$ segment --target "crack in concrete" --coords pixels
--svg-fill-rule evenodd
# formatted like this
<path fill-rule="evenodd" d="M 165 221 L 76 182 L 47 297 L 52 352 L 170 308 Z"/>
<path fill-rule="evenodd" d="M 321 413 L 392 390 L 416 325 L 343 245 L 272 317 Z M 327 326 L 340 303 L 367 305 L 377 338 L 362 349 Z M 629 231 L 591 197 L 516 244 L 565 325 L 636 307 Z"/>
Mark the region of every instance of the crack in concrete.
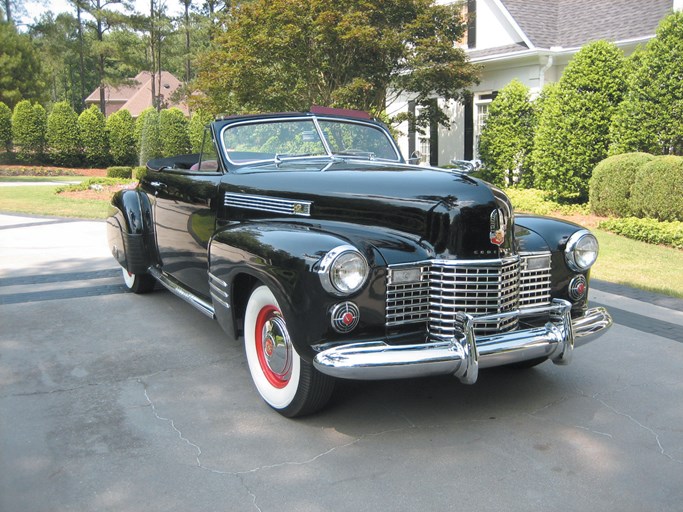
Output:
<path fill-rule="evenodd" d="M 577 396 L 589 398 L 596 401 L 606 408 L 612 411 L 613 413 L 626 418 L 640 428 L 651 434 L 655 439 L 661 455 L 678 464 L 683 464 L 683 460 L 678 459 L 667 453 L 661 441 L 659 434 L 653 429 L 645 425 L 630 415 L 620 411 L 600 398 L 601 392 L 590 395 L 577 388 Z M 549 403 L 544 406 L 526 414 L 534 418 L 537 413 L 564 402 L 571 397 L 565 396 L 559 399 Z M 614 439 L 612 434 L 595 430 L 585 426 L 578 425 L 574 425 L 574 428 L 584 430 L 599 435 Z M 610 392 L 619 392 L 634 387 L 632 384 Z"/>
<path fill-rule="evenodd" d="M 602 399 L 598 397 L 601 393 L 597 393 L 589 397 L 602 405 L 606 408 L 618 415 L 626 418 L 640 428 L 650 433 L 654 437 L 660 452 L 660 454 L 671 460 L 671 461 L 679 464 L 683 464 L 683 460 L 679 460 L 667 453 L 661 442 L 659 434 L 653 429 L 642 423 L 630 415 L 617 409 L 613 406 L 607 403 Z"/>
<path fill-rule="evenodd" d="M 142 380 L 138 379 L 138 382 L 143 386 L 145 399 L 150 407 L 155 418 L 169 424 L 174 432 L 177 434 L 179 439 L 194 449 L 196 453 L 195 457 L 196 465 L 199 469 L 215 474 L 219 475 L 236 477 L 242 486 L 251 498 L 254 508 L 260 512 L 262 511 L 257 502 L 257 496 L 251 489 L 244 480 L 244 476 L 257 473 L 262 471 L 279 468 L 287 466 L 299 466 L 311 464 L 319 459 L 339 450 L 355 445 L 364 440 L 375 437 L 379 437 L 391 433 L 404 431 L 419 428 L 405 416 L 401 415 L 404 420 L 409 424 L 409 426 L 385 430 L 367 434 L 357 437 L 346 443 L 334 446 L 305 460 L 299 461 L 286 461 L 274 464 L 265 465 L 241 471 L 227 471 L 211 468 L 203 465 L 201 461 L 202 451 L 201 447 L 186 437 L 181 430 L 177 428 L 173 419 L 161 416 L 158 411 L 147 390 L 147 386 Z"/>
<path fill-rule="evenodd" d="M 158 414 L 156 406 L 150 398 L 147 391 L 147 387 L 143 382 L 139 381 L 144 387 L 144 394 L 147 401 L 151 407 L 153 413 L 155 417 L 159 420 L 169 423 L 171 427 L 178 435 L 179 439 L 180 439 L 190 446 L 194 448 L 197 452 L 196 458 L 197 466 L 201 468 L 202 467 L 200 459 L 202 452 L 201 448 L 196 444 L 192 442 L 184 436 L 180 430 L 175 426 L 175 423 L 172 419 L 163 417 Z"/>

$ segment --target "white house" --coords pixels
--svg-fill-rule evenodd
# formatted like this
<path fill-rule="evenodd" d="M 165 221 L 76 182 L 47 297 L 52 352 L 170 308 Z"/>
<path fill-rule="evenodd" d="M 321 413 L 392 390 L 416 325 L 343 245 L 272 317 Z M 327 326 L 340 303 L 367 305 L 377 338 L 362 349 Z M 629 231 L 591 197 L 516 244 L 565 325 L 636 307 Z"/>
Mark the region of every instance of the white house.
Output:
<path fill-rule="evenodd" d="M 476 157 L 477 139 L 486 118 L 489 105 L 499 90 L 515 78 L 528 86 L 533 96 L 537 95 L 545 83 L 558 80 L 571 57 L 586 43 L 597 40 L 611 40 L 628 55 L 655 35 L 659 21 L 674 10 L 683 8 L 683 0 L 468 0 L 466 4 L 473 21 L 468 26 L 466 49 L 471 62 L 481 65 L 480 83 L 471 88 L 472 97 L 463 104 L 451 102 L 447 107 L 452 119 L 452 128 L 431 127 L 428 138 L 421 138 L 414 133 L 408 133 L 408 124 L 404 123 L 399 129 L 403 134 L 398 141 L 405 156 L 417 149 L 423 154 L 423 161 L 435 165 L 445 165 L 453 158 L 469 160 Z M 416 108 L 409 98 L 403 98 L 388 107 L 390 115 Z M 442 0 L 438 3 L 453 3 L 453 0 Z"/>

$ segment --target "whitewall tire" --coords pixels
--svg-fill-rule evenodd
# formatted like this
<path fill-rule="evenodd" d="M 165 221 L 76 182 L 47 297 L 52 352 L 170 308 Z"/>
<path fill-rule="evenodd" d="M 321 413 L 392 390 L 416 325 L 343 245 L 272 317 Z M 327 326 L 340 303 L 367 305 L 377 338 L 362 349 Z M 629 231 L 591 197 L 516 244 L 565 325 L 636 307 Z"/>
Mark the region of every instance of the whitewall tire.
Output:
<path fill-rule="evenodd" d="M 244 335 L 245 349 L 249 370 L 253 381 L 260 395 L 271 407 L 287 417 L 299 416 L 312 413 L 324 406 L 331 395 L 334 383 L 333 379 L 318 372 L 312 365 L 299 356 L 291 340 L 285 321 L 275 297 L 267 286 L 258 286 L 252 292 L 246 308 L 244 326 Z"/>

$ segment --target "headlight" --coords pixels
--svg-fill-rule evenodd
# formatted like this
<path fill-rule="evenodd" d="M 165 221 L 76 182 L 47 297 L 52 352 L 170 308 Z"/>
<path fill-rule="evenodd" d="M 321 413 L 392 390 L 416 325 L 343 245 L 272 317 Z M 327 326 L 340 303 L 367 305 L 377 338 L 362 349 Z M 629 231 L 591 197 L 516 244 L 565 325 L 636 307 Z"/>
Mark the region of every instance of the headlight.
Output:
<path fill-rule="evenodd" d="M 565 250 L 565 258 L 568 265 L 573 271 L 584 271 L 588 269 L 593 265 L 597 258 L 598 252 L 598 240 L 587 230 L 580 230 L 573 234 L 568 241 Z"/>
<path fill-rule="evenodd" d="M 359 290 L 365 282 L 369 272 L 369 268 L 366 260 L 362 254 L 354 247 L 349 245 L 343 245 L 335 248 L 330 251 L 322 258 L 318 272 L 323 288 L 331 294 L 340 296 L 349 295 Z"/>

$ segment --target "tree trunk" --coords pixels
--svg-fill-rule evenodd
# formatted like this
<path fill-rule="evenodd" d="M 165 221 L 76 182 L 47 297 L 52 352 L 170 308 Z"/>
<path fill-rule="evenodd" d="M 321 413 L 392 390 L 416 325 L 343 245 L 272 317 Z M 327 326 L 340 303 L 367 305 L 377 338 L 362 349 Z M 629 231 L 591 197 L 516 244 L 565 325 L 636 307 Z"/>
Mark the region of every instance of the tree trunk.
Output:
<path fill-rule="evenodd" d="M 85 73 L 84 56 L 83 35 L 81 15 L 81 5 L 80 0 L 76 0 L 76 4 L 78 27 L 79 53 L 80 89 L 80 100 L 76 110 L 80 113 L 85 107 Z"/>
<path fill-rule="evenodd" d="M 13 23 L 11 12 L 11 0 L 5 0 L 4 3 L 5 7 L 6 21 L 11 24 Z"/>

